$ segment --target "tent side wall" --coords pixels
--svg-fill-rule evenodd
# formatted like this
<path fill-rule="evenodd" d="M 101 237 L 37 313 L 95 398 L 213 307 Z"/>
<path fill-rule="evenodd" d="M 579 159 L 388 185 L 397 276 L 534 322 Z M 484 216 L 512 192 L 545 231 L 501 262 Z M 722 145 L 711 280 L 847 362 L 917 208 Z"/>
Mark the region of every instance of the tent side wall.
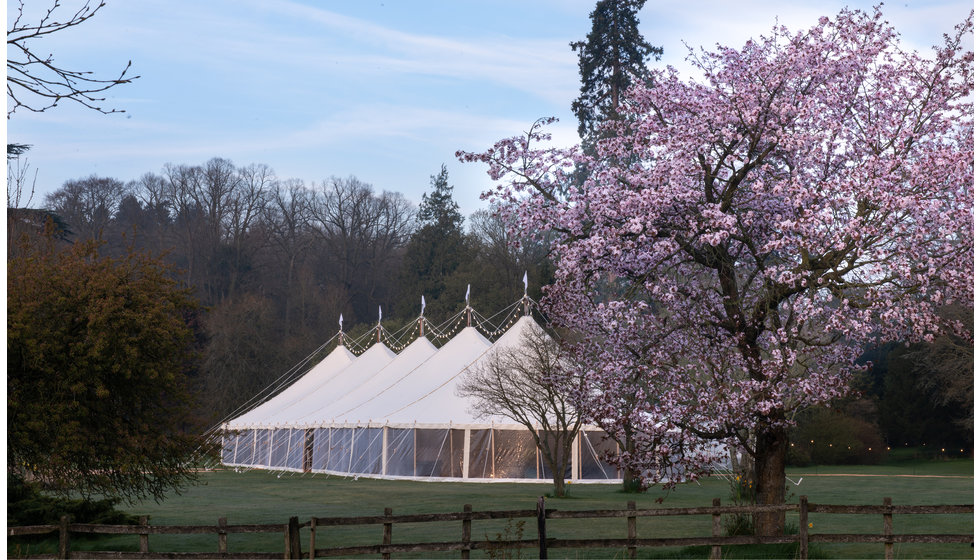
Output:
<path fill-rule="evenodd" d="M 222 461 L 226 466 L 386 478 L 429 479 L 451 479 L 467 481 L 516 480 L 551 480 L 551 472 L 527 429 L 521 426 L 470 425 L 452 426 L 430 425 L 336 425 L 308 428 L 251 429 L 225 433 L 223 440 Z M 619 479 L 618 470 L 603 460 L 604 453 L 616 451 L 616 447 L 597 429 L 582 429 L 573 446 L 571 466 L 565 477 L 571 480 L 614 481 Z"/>

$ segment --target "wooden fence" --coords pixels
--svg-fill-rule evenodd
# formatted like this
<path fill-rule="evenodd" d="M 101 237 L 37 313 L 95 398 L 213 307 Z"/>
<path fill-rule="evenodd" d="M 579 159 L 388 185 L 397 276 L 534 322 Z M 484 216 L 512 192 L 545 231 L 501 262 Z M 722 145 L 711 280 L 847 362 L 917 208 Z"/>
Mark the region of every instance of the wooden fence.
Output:
<path fill-rule="evenodd" d="M 294 516 L 285 524 L 257 525 L 228 525 L 225 518 L 220 518 L 215 526 L 150 526 L 144 516 L 138 525 L 107 525 L 73 524 L 63 517 L 59 525 L 9 527 L 7 537 L 59 533 L 59 550 L 57 554 L 33 555 L 25 558 L 71 558 L 70 536 L 74 533 L 114 535 L 130 534 L 139 536 L 139 552 L 103 551 L 83 551 L 77 553 L 85 558 L 141 559 L 146 558 L 210 559 L 225 558 L 308 558 L 365 555 L 378 555 L 387 560 L 393 553 L 455 551 L 465 560 L 475 550 L 526 548 L 537 549 L 540 558 L 547 558 L 548 549 L 579 549 L 584 548 L 625 549 L 629 558 L 635 558 L 638 547 L 711 546 L 711 558 L 721 558 L 721 547 L 729 545 L 799 543 L 799 558 L 808 559 L 809 543 L 880 543 L 884 545 L 884 558 L 892 558 L 894 543 L 973 543 L 973 534 L 895 534 L 892 530 L 893 514 L 973 514 L 973 505 L 893 505 L 890 498 L 885 498 L 882 505 L 822 505 L 809 503 L 806 496 L 802 496 L 798 504 L 770 506 L 722 506 L 719 498 L 709 507 L 637 509 L 631 500 L 623 510 L 560 511 L 546 508 L 541 497 L 535 510 L 475 511 L 467 504 L 461 512 L 428 514 L 394 515 L 389 507 L 379 516 L 314 518 L 302 524 Z M 799 519 L 799 534 L 773 537 L 739 536 L 722 536 L 722 515 L 749 514 L 774 511 L 797 512 Z M 711 537 L 641 538 L 637 533 L 636 518 L 688 515 L 712 516 Z M 599 518 L 626 518 L 626 538 L 591 538 L 559 539 L 547 537 L 547 520 Z M 882 515 L 882 532 L 871 534 L 810 533 L 808 517 L 809 513 Z M 392 544 L 392 535 L 396 524 L 433 522 L 460 522 L 460 541 Z M 479 519 L 536 519 L 536 538 L 482 541 L 472 539 L 472 522 Z M 149 551 L 149 536 L 155 534 L 217 534 L 217 552 L 184 553 Z M 330 527 L 358 526 L 382 525 L 380 544 L 317 548 L 318 533 Z M 274 552 L 228 553 L 227 536 L 234 533 L 280 533 L 283 537 L 283 550 Z M 302 551 L 300 528 L 310 528 L 309 545 L 306 552 Z"/>

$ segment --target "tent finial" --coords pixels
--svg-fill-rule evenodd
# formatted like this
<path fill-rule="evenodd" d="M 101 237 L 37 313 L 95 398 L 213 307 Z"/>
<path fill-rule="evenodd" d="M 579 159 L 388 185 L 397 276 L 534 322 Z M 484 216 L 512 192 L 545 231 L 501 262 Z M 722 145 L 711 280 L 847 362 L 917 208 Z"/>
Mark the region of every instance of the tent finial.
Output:
<path fill-rule="evenodd" d="M 342 347 L 344 344 L 343 320 L 343 316 L 341 312 L 339 319 L 339 343 Z"/>
<path fill-rule="evenodd" d="M 377 335 L 377 342 L 380 343 L 381 341 L 381 333 L 382 325 L 381 327 L 382 314 L 382 310 L 379 304 L 378 317 L 378 321 L 376 329 Z"/>
<path fill-rule="evenodd" d="M 466 306 L 465 305 L 466 317 L 466 326 L 469 327 L 471 326 L 471 308 L 469 304 L 470 296 L 470 284 L 468 284 L 465 296 L 465 300 Z"/>
<path fill-rule="evenodd" d="M 424 337 L 424 312 L 426 304 L 425 299 L 423 294 L 421 297 L 421 309 L 420 314 L 418 319 L 419 327 L 419 337 Z"/>

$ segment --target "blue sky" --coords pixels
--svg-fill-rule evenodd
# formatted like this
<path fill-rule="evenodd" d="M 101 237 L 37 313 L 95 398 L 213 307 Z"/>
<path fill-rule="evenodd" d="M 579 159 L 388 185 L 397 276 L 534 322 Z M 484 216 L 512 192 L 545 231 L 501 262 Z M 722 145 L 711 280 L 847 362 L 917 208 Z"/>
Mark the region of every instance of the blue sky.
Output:
<path fill-rule="evenodd" d="M 442 164 L 447 165 L 457 201 L 466 215 L 484 206 L 478 195 L 491 185 L 481 165 L 457 163 L 455 150 L 484 150 L 499 138 L 521 133 L 538 117 L 557 116 L 561 122 L 553 129 L 558 143 L 575 143 L 577 124 L 569 108 L 579 89 L 577 57 L 567 44 L 587 36 L 594 0 L 454 1 L 150 0 L 110 0 L 97 16 L 83 25 L 36 43 L 35 48 L 52 53 L 60 65 L 112 77 L 131 59 L 138 81 L 109 90 L 106 104 L 127 112 L 106 116 L 68 102 L 40 115 L 20 110 L 7 121 L 7 141 L 33 145 L 26 159 L 38 178 L 33 207 L 67 180 L 96 174 L 129 181 L 147 172 L 160 173 L 165 164 L 200 164 L 217 155 L 240 165 L 268 163 L 281 179 L 297 178 L 311 185 L 333 176 L 355 176 L 381 190 L 398 191 L 417 203 Z M 664 46 L 666 56 L 658 64 L 686 68 L 687 46 L 738 45 L 769 30 L 776 21 L 791 28 L 805 28 L 846 5 L 870 9 L 872 2 L 807 1 L 690 1 L 681 3 L 650 0 L 640 13 L 641 32 L 652 44 Z M 909 0 L 884 4 L 884 12 L 910 47 L 926 49 L 968 16 L 973 2 Z M 64 13 L 82 2 L 65 0 Z M 8 22 L 18 3 L 8 0 Z"/>

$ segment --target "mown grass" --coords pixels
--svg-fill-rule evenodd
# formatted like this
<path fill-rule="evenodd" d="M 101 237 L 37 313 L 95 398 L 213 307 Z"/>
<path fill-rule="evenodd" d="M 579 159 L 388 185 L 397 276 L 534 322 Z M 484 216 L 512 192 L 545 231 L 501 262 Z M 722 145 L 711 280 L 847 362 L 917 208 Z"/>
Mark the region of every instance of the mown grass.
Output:
<path fill-rule="evenodd" d="M 229 524 L 285 524 L 290 516 L 298 516 L 301 522 L 313 517 L 378 515 L 388 506 L 396 514 L 458 512 L 468 503 L 476 510 L 534 509 L 537 497 L 551 493 L 551 485 L 410 482 L 269 473 L 264 471 L 237 472 L 225 470 L 204 474 L 202 483 L 160 503 L 148 502 L 125 507 L 130 514 L 149 515 L 153 525 L 216 525 L 218 517 L 226 517 Z M 895 504 L 973 504 L 973 460 L 961 460 L 866 467 L 846 466 L 795 468 L 789 470 L 790 484 L 790 503 L 807 494 L 810 503 L 837 504 L 881 504 L 884 497 L 891 497 Z M 572 510 L 624 508 L 629 500 L 637 501 L 637 508 L 707 506 L 716 497 L 728 503 L 729 483 L 716 477 L 665 492 L 656 488 L 643 495 L 624 494 L 617 485 L 572 484 L 570 498 L 546 500 L 549 508 Z M 639 518 L 637 531 L 641 537 L 710 536 L 711 516 Z M 548 523 L 549 538 L 624 538 L 627 532 L 625 519 L 604 520 L 553 520 Z M 973 519 L 968 515 L 896 515 L 894 521 L 895 533 L 972 533 Z M 881 516 L 810 514 L 811 533 L 881 533 Z M 395 525 L 393 542 L 452 541 L 460 540 L 460 523 Z M 216 535 L 152 535 L 150 541 L 151 551 L 196 552 L 217 551 Z M 381 526 L 319 529 L 317 547 L 378 543 Z M 970 558 L 974 553 L 969 545 L 895 545 L 895 558 Z M 880 558 L 883 554 L 883 545 L 811 545 L 812 558 Z M 265 535 L 229 534 L 229 551 L 282 551 L 282 533 Z M 473 540 L 516 539 L 520 529 L 514 521 L 474 521 Z M 795 546 L 785 547 L 734 547 L 724 550 L 727 558 L 778 558 L 795 556 Z M 125 536 L 77 542 L 79 550 L 137 550 L 137 536 Z M 706 547 L 639 550 L 639 558 L 704 558 L 709 554 Z M 580 550 L 553 551 L 553 558 L 625 557 L 625 550 Z M 496 557 L 536 557 L 535 548 L 518 551 L 495 551 Z M 524 539 L 536 536 L 534 521 L 528 519 L 523 528 Z M 301 534 L 304 551 L 308 549 L 308 529 Z M 35 554 L 52 545 L 32 545 Z M 458 557 L 458 553 L 446 553 L 443 557 Z M 796 525 L 793 513 L 787 523 Z"/>

